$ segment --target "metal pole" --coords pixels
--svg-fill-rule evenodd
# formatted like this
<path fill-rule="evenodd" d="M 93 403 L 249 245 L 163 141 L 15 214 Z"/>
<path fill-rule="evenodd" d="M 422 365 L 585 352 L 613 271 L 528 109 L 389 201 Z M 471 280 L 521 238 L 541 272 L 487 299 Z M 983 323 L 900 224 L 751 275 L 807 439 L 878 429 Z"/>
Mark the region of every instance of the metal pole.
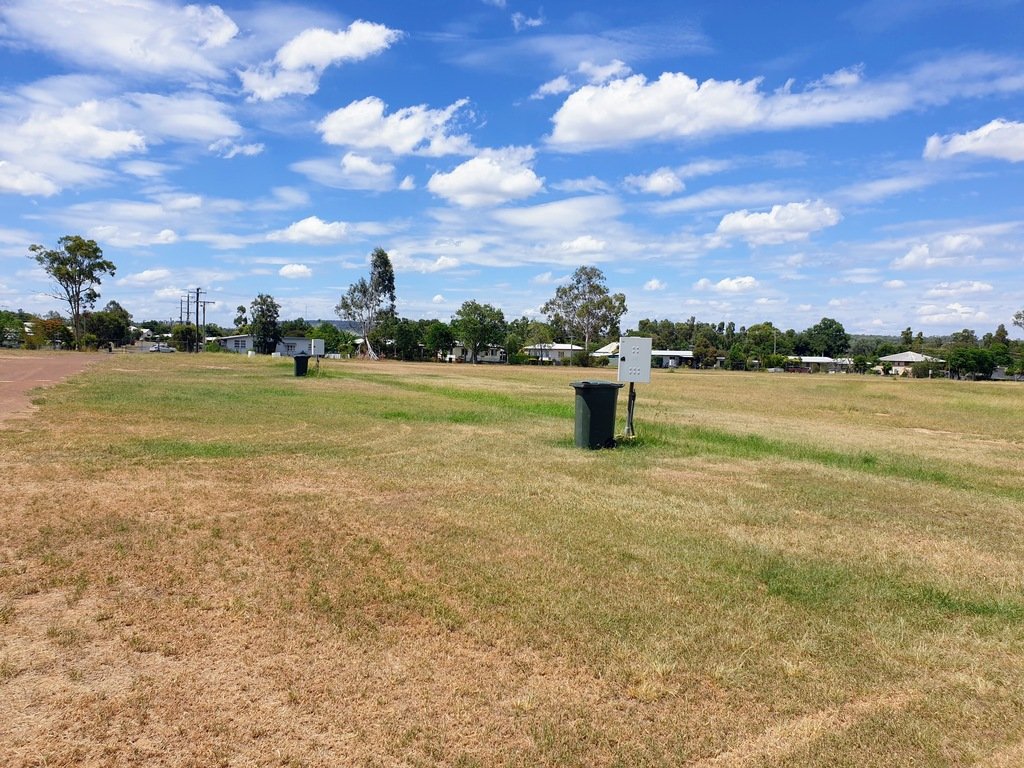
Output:
<path fill-rule="evenodd" d="M 630 383 L 630 395 L 626 402 L 626 437 L 636 437 L 636 433 L 633 429 L 633 409 L 636 405 L 637 397 L 637 391 L 632 380 Z"/>

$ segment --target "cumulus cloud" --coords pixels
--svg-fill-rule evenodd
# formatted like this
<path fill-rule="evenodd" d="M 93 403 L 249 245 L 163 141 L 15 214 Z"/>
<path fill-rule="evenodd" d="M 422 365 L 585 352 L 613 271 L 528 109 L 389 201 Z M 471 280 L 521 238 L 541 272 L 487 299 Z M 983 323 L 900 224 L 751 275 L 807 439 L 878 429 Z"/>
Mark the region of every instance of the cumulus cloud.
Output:
<path fill-rule="evenodd" d="M 147 285 L 160 282 L 164 282 L 170 278 L 172 274 L 170 270 L 162 268 L 150 269 L 123 277 L 117 281 L 117 285 L 134 286 Z"/>
<path fill-rule="evenodd" d="M 177 242 L 179 238 L 176 232 L 169 228 L 163 228 L 159 230 L 150 230 L 128 226 L 107 224 L 92 227 L 87 231 L 88 237 L 108 245 L 125 248 L 158 245 L 168 245 Z"/>
<path fill-rule="evenodd" d="M 924 305 L 918 309 L 918 319 L 921 324 L 931 325 L 958 324 L 988 320 L 986 312 L 956 302 L 944 306 L 932 305 Z"/>
<path fill-rule="evenodd" d="M 625 185 L 641 192 L 666 196 L 683 190 L 685 184 L 671 168 L 663 167 L 648 175 L 632 175 L 625 178 Z"/>
<path fill-rule="evenodd" d="M 1014 92 L 1024 89 L 1020 61 L 974 54 L 931 62 L 899 76 L 877 81 L 867 80 L 858 68 L 844 69 L 820 78 L 797 92 L 792 81 L 774 92 L 763 91 L 761 79 L 722 81 L 711 79 L 701 82 L 681 72 L 665 72 L 654 82 L 639 74 L 584 86 L 570 95 L 552 119 L 554 126 L 548 142 L 562 149 L 577 150 L 616 146 L 643 140 L 673 140 L 747 131 L 778 130 L 880 120 L 911 109 L 946 103 L 955 97 Z"/>
<path fill-rule="evenodd" d="M 357 20 L 346 29 L 333 32 L 322 28 L 306 29 L 281 47 L 273 60 L 238 72 L 244 88 L 249 92 L 251 100 L 270 101 L 290 94 L 311 95 L 317 91 L 321 75 L 329 66 L 340 63 L 364 60 L 387 49 L 402 37 L 402 33 L 380 24 Z"/>
<path fill-rule="evenodd" d="M 753 276 L 741 276 L 733 278 L 725 278 L 715 283 L 706 278 L 703 278 L 693 285 L 696 290 L 708 290 L 719 293 L 738 293 L 756 289 L 760 284 Z"/>
<path fill-rule="evenodd" d="M 350 224 L 341 221 L 333 222 L 325 221 L 316 216 L 311 216 L 294 223 L 285 229 L 272 232 L 267 235 L 266 239 L 273 242 L 302 243 L 312 245 L 319 245 L 336 243 L 346 240 L 350 233 Z"/>
<path fill-rule="evenodd" d="M 645 291 L 661 291 L 668 287 L 666 283 L 656 278 L 652 278 L 645 283 L 643 287 Z"/>
<path fill-rule="evenodd" d="M 773 206 L 770 211 L 751 213 L 746 209 L 724 215 L 715 232 L 724 237 L 740 236 L 753 245 L 781 244 L 807 239 L 811 233 L 837 224 L 842 218 L 838 211 L 819 200 Z"/>
<path fill-rule="evenodd" d="M 9 31 L 65 60 L 94 69 L 98 67 L 121 72 L 187 78 L 196 76 L 221 77 L 225 73 L 218 62 L 221 50 L 237 36 L 238 26 L 218 5 L 180 4 L 153 0 L 91 0 L 85 3 L 74 0 L 9 0 L 0 11 L 0 21 Z"/>
<path fill-rule="evenodd" d="M 606 250 L 607 242 L 596 238 L 590 235 L 583 235 L 572 240 L 561 243 L 561 250 L 575 254 L 600 253 Z"/>
<path fill-rule="evenodd" d="M 894 260 L 891 264 L 892 268 L 901 269 L 930 268 L 960 262 L 971 257 L 984 246 L 983 241 L 975 235 L 967 234 L 943 235 L 931 241 L 914 244 L 904 256 Z"/>
<path fill-rule="evenodd" d="M 625 63 L 618 59 L 614 59 L 609 63 L 605 65 L 599 65 L 589 61 L 582 62 L 577 68 L 577 72 L 585 77 L 590 84 L 602 84 L 614 79 L 621 78 L 631 74 L 631 69 Z"/>
<path fill-rule="evenodd" d="M 530 237 L 559 239 L 564 238 L 566 232 L 591 231 L 606 225 L 621 213 L 621 206 L 616 198 L 606 195 L 590 195 L 525 207 L 499 209 L 490 215 L 498 222 L 522 230 L 528 230 Z"/>
<path fill-rule="evenodd" d="M 927 139 L 923 157 L 931 160 L 951 157 L 962 154 L 967 154 L 1018 162 L 1024 161 L 1024 123 L 996 119 L 977 129 L 966 133 L 943 136 L 933 135 Z"/>
<path fill-rule="evenodd" d="M 968 294 L 986 293 L 993 291 L 993 285 L 978 281 L 958 281 L 956 282 L 943 282 L 939 283 L 925 293 L 926 297 L 949 297 Z"/>
<path fill-rule="evenodd" d="M 0 192 L 18 194 L 28 196 L 51 196 L 60 191 L 60 187 L 52 180 L 43 174 L 32 171 L 6 160 L 0 160 Z"/>
<path fill-rule="evenodd" d="M 446 302 L 446 298 L 441 294 L 436 294 L 431 300 L 433 304 L 442 304 Z"/>
<path fill-rule="evenodd" d="M 468 135 L 454 133 L 453 122 L 458 112 L 468 104 L 468 100 L 462 99 L 443 109 L 434 110 L 422 105 L 404 108 L 386 115 L 386 104 L 378 97 L 367 97 L 330 113 L 316 126 L 325 143 L 368 150 L 375 149 L 387 150 L 396 155 L 417 154 L 436 157 L 452 154 L 469 154 L 474 149 Z"/>
<path fill-rule="evenodd" d="M 553 95 L 557 95 L 571 91 L 573 86 L 569 80 L 565 75 L 561 75 L 553 79 L 544 83 L 529 97 L 534 100 L 538 100 Z"/>
<path fill-rule="evenodd" d="M 498 205 L 513 200 L 523 199 L 532 196 L 543 188 L 543 179 L 537 176 L 531 167 L 534 157 L 534 149 L 527 147 L 508 147 L 503 149 L 485 150 L 475 157 L 461 164 L 448 173 L 435 173 L 428 182 L 427 187 L 432 193 L 463 207 L 477 207 Z"/>
<path fill-rule="evenodd" d="M 278 273 L 280 276 L 289 279 L 299 279 L 312 277 L 312 271 L 307 265 L 292 263 L 281 267 Z"/>
<path fill-rule="evenodd" d="M 715 209 L 726 209 L 742 206 L 760 207 L 768 205 L 780 198 L 791 198 L 800 196 L 801 190 L 784 188 L 773 184 L 761 183 L 744 185 L 711 187 L 694 194 L 655 204 L 653 208 L 656 213 L 666 214 Z"/>

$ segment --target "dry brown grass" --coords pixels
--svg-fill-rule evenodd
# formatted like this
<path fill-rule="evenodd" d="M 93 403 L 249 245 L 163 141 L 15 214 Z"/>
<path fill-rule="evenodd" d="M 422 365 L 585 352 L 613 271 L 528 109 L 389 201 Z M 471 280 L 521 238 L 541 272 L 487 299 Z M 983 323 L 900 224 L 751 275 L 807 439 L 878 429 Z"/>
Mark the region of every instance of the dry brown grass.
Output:
<path fill-rule="evenodd" d="M 1015 765 L 1024 731 L 1024 541 L 1020 511 L 1024 440 L 1019 419 L 1024 387 L 813 376 L 663 374 L 639 392 L 640 444 L 595 454 L 571 448 L 572 370 L 328 362 L 324 378 L 294 379 L 286 362 L 183 355 L 123 358 L 42 395 L 36 416 L 1 430 L 0 589 L 0 764 L 12 766 L 109 765 L 409 765 L 705 765 Z"/>

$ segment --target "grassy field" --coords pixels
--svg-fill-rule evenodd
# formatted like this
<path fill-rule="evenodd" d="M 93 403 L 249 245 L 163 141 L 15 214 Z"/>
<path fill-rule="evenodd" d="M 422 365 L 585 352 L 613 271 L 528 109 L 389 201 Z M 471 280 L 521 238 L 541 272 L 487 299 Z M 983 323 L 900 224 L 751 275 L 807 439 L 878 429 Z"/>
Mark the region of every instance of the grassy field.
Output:
<path fill-rule="evenodd" d="M 587 452 L 573 448 L 573 370 L 325 361 L 320 376 L 295 379 L 290 361 L 211 355 L 120 356 L 39 395 L 33 419 L 8 422 L 0 431 L 0 766 L 341 766 L 1021 766 L 1024 757 L 1024 385 L 894 380 L 854 376 L 660 372 L 638 391 L 636 442 L 613 451 Z"/>

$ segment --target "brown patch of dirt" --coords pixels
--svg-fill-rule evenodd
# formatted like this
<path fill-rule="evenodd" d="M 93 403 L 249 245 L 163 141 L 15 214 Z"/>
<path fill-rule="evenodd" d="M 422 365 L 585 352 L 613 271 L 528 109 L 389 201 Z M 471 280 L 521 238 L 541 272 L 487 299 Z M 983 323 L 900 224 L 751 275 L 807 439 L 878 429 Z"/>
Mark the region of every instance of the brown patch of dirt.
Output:
<path fill-rule="evenodd" d="M 79 373 L 89 366 L 107 357 L 103 355 L 66 352 L 48 353 L 41 352 L 29 354 L 0 354 L 0 424 L 9 419 L 28 416 L 33 410 L 30 400 L 30 393 L 33 389 L 50 386 L 59 383 L 72 375 Z"/>

